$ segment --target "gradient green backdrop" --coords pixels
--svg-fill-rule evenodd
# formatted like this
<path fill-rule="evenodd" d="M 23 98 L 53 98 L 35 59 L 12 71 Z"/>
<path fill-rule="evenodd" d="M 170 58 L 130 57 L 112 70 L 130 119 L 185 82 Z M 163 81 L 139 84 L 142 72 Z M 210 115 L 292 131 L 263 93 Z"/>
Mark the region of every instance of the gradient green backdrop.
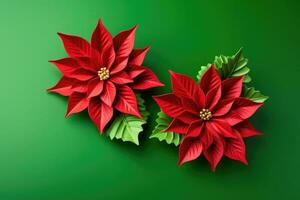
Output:
<path fill-rule="evenodd" d="M 300 142 L 299 113 L 299 53 L 300 1 L 252 1 L 215 0 L 205 1 L 165 1 L 161 0 L 141 1 L 128 0 L 88 1 L 78 0 L 26 1 L 0 0 L 0 41 L 1 75 L 0 82 L 1 92 L 0 107 L 0 199 L 51 200 L 136 199 L 240 199 L 244 200 L 281 199 L 299 199 Z M 200 65 L 212 61 L 213 57 L 221 53 L 231 55 L 242 45 L 249 60 L 255 87 L 271 97 L 254 118 L 252 123 L 266 135 L 247 140 L 247 155 L 249 162 L 249 167 L 225 158 L 213 174 L 204 158 L 177 168 L 177 148 L 148 138 L 154 126 L 155 115 L 158 108 L 149 96 L 168 91 L 170 87 L 168 69 L 195 77 Z M 47 60 L 65 57 L 65 53 L 56 32 L 61 32 L 80 35 L 88 39 L 99 17 L 113 34 L 139 23 L 135 47 L 153 46 L 144 63 L 155 71 L 166 87 L 149 91 L 146 95 L 148 108 L 152 114 L 142 136 L 140 146 L 110 140 L 104 136 L 100 137 L 95 127 L 85 113 L 76 115 L 68 119 L 64 119 L 67 103 L 67 99 L 54 94 L 47 94 L 45 90 L 56 82 L 61 75 Z"/>

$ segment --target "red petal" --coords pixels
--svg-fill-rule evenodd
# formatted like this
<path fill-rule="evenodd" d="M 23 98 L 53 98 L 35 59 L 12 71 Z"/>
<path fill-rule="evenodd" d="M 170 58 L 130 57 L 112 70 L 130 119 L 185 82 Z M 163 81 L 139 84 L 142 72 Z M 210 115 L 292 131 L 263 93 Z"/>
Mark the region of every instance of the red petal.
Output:
<path fill-rule="evenodd" d="M 73 91 L 71 89 L 72 85 L 74 82 L 74 80 L 66 77 L 62 77 L 57 84 L 53 87 L 48 89 L 47 91 L 50 92 L 54 92 L 64 96 L 68 96 L 72 94 Z"/>
<path fill-rule="evenodd" d="M 95 63 L 96 67 L 96 70 L 98 70 L 103 67 L 104 67 L 104 63 L 103 58 L 104 60 L 103 53 L 103 52 L 100 53 L 99 51 L 93 48 L 92 47 L 91 54 L 91 60 Z"/>
<path fill-rule="evenodd" d="M 64 76 L 70 77 L 72 73 L 74 73 L 75 70 L 80 68 L 80 65 L 76 62 L 77 61 L 71 58 L 62 58 L 64 59 L 49 61 L 49 62 L 53 63 L 61 72 Z"/>
<path fill-rule="evenodd" d="M 68 107 L 66 115 L 66 117 L 70 116 L 72 114 L 80 112 L 87 108 L 87 107 L 89 103 L 89 99 L 85 97 L 87 96 L 86 95 L 82 93 L 79 93 L 75 92 L 70 95 L 68 103 Z"/>
<path fill-rule="evenodd" d="M 209 90 L 206 96 L 206 106 L 209 110 L 213 110 L 214 108 L 218 103 L 221 97 L 221 86 L 217 86 L 217 87 L 212 88 L 214 89 Z"/>
<path fill-rule="evenodd" d="M 225 115 L 220 117 L 220 119 L 224 120 L 225 121 L 231 126 L 235 125 L 243 121 L 244 119 L 240 117 L 241 116 L 236 113 L 231 111 L 229 113 Z"/>
<path fill-rule="evenodd" d="M 215 108 L 214 108 L 213 112 L 213 116 L 221 116 L 227 114 L 230 110 L 234 101 L 233 99 L 226 99 L 219 101 L 219 102 Z"/>
<path fill-rule="evenodd" d="M 139 66 L 133 65 L 128 65 L 127 68 L 127 70 L 126 70 L 129 76 L 133 79 L 138 76 L 145 71 L 145 69 Z"/>
<path fill-rule="evenodd" d="M 225 79 L 227 80 L 222 81 L 222 99 L 230 99 L 240 97 L 242 90 L 243 77 L 242 76 L 240 77 L 236 77 Z"/>
<path fill-rule="evenodd" d="M 116 57 L 115 54 L 113 46 L 110 47 L 110 48 L 103 52 L 102 59 L 104 67 L 108 67 L 106 68 L 110 69 L 115 60 Z"/>
<path fill-rule="evenodd" d="M 211 66 L 205 73 L 201 79 L 200 84 L 200 86 L 204 92 L 205 93 L 206 93 L 210 90 L 216 87 L 219 87 L 221 83 L 221 81 L 220 77 L 213 64 Z"/>
<path fill-rule="evenodd" d="M 125 85 L 123 85 L 118 87 L 117 96 L 115 102 L 115 108 L 121 112 L 124 113 L 130 114 L 136 116 L 140 118 L 142 117 L 139 112 L 137 102 L 136 97 L 134 93 L 131 88 Z"/>
<path fill-rule="evenodd" d="M 200 135 L 203 129 L 204 123 L 200 120 L 196 120 L 198 121 L 194 121 L 193 124 L 192 122 L 188 129 L 187 136 L 190 137 L 196 137 Z"/>
<path fill-rule="evenodd" d="M 96 78 L 92 79 L 94 80 L 89 81 L 88 86 L 87 93 L 87 97 L 90 98 L 98 95 L 102 92 L 103 88 L 103 81 L 101 81 L 98 77 Z"/>
<path fill-rule="evenodd" d="M 203 131 L 201 135 L 201 139 L 200 139 L 203 146 L 203 149 L 206 150 L 210 147 L 213 142 L 213 136 L 212 132 L 211 132 L 206 128 L 206 124 L 204 128 L 203 126 Z"/>
<path fill-rule="evenodd" d="M 122 85 L 123 84 L 132 83 L 133 81 L 127 73 L 123 71 L 122 71 L 118 73 L 113 75 L 109 80 L 116 84 Z"/>
<path fill-rule="evenodd" d="M 106 104 L 110 106 L 112 106 L 113 103 L 115 99 L 116 93 L 116 88 L 112 82 L 108 81 L 106 81 L 104 85 L 104 88 L 102 93 L 100 97 L 102 101 Z"/>
<path fill-rule="evenodd" d="M 71 58 L 65 58 L 59 60 L 51 61 L 49 61 L 58 67 L 58 68 L 64 75 L 65 76 L 72 78 L 74 78 L 80 80 L 88 80 L 95 75 L 92 72 L 85 69 L 85 66 L 81 65 L 83 63 L 78 63 L 75 59 Z M 90 68 L 89 70 L 91 70 Z"/>
<path fill-rule="evenodd" d="M 197 105 L 192 99 L 184 97 L 181 96 L 180 98 L 183 106 L 185 110 L 195 115 L 199 116 L 199 112 L 200 108 Z"/>
<path fill-rule="evenodd" d="M 131 87 L 136 90 L 140 90 L 151 89 L 149 88 L 164 86 L 159 80 L 153 72 L 153 71 L 146 67 L 142 67 L 140 66 L 144 71 L 134 79 L 134 83 L 131 84 Z"/>
<path fill-rule="evenodd" d="M 115 36 L 113 40 L 114 44 L 114 48 L 116 53 L 116 57 L 128 57 L 130 54 L 134 46 L 135 33 L 137 26 L 135 26 L 131 29 L 126 31 L 121 32 L 117 35 Z"/>
<path fill-rule="evenodd" d="M 189 124 L 200 119 L 199 115 L 192 114 L 189 112 L 185 111 L 178 116 L 176 118 L 184 122 L 185 123 Z"/>
<path fill-rule="evenodd" d="M 104 26 L 101 21 L 102 20 L 99 20 L 97 26 L 94 31 L 92 35 L 91 42 L 91 46 L 95 48 L 97 50 L 102 53 L 102 59 L 101 59 L 104 66 L 99 66 L 102 67 L 106 67 L 109 69 L 113 63 L 115 59 L 115 54 L 113 44 L 113 39 L 111 35 L 108 31 Z"/>
<path fill-rule="evenodd" d="M 257 103 L 245 98 L 241 97 L 236 99 L 232 107 L 232 112 L 236 113 L 243 119 L 247 119 L 253 115 L 263 104 L 264 103 Z"/>
<path fill-rule="evenodd" d="M 205 97 L 202 91 L 201 92 L 196 82 L 188 76 L 169 71 L 171 76 L 172 86 L 173 93 L 178 96 L 180 96 L 192 99 L 198 106 L 203 108 L 203 107 L 205 104 Z"/>
<path fill-rule="evenodd" d="M 133 49 L 133 50 L 130 55 L 129 60 L 129 64 L 135 65 L 139 66 L 142 65 L 142 64 L 147 53 L 150 48 L 151 47 L 145 47 L 147 48 L 137 49 Z"/>
<path fill-rule="evenodd" d="M 189 125 L 184 123 L 181 121 L 177 119 L 172 119 L 174 120 L 170 123 L 168 128 L 163 131 L 166 132 L 173 132 L 181 134 L 186 134 L 188 130 L 189 126 Z"/>
<path fill-rule="evenodd" d="M 91 46 L 96 49 L 103 52 L 104 51 L 108 49 L 113 46 L 113 39 L 111 35 L 108 31 L 103 24 L 101 20 L 99 20 L 97 25 L 92 35 L 91 42 Z"/>
<path fill-rule="evenodd" d="M 80 69 L 75 70 L 72 74 L 69 75 L 69 77 L 74 78 L 81 81 L 86 81 L 91 79 L 95 77 L 96 75 L 90 71 L 86 70 L 82 68 Z"/>
<path fill-rule="evenodd" d="M 213 142 L 208 149 L 204 151 L 204 155 L 209 162 L 211 166 L 213 171 L 215 171 L 215 170 L 223 155 L 224 151 L 224 145 L 222 140 L 219 136 L 215 135 L 214 136 L 214 140 Z"/>
<path fill-rule="evenodd" d="M 113 115 L 113 108 L 103 103 L 96 97 L 95 97 L 91 99 L 88 109 L 88 112 L 90 117 L 97 127 L 100 133 L 102 133 L 105 127 L 111 119 Z"/>
<path fill-rule="evenodd" d="M 95 63 L 94 62 L 90 57 L 80 57 L 76 58 L 77 61 L 80 66 L 80 67 L 92 72 L 97 72 L 98 68 L 97 64 Z"/>
<path fill-rule="evenodd" d="M 58 34 L 62 40 L 66 51 L 70 57 L 86 57 L 90 56 L 91 50 L 91 48 L 88 42 L 84 39 L 80 37 L 59 33 Z"/>
<path fill-rule="evenodd" d="M 75 80 L 77 81 L 73 84 L 72 89 L 74 92 L 86 93 L 87 92 L 88 84 L 89 81 L 81 81 Z"/>
<path fill-rule="evenodd" d="M 225 142 L 225 146 L 224 155 L 231 159 L 240 161 L 246 165 L 248 164 L 247 160 L 246 159 L 245 145 L 243 140 L 241 136 L 240 136 L 236 138 L 226 139 Z"/>
<path fill-rule="evenodd" d="M 247 120 L 244 121 L 238 124 L 233 127 L 243 138 L 252 137 L 252 136 L 261 135 L 262 133 L 254 129 L 253 125 Z"/>
<path fill-rule="evenodd" d="M 217 119 L 213 119 L 206 123 L 206 126 L 209 131 L 215 135 L 217 134 L 223 137 L 229 138 L 233 138 L 237 137 L 237 135 L 230 125 L 225 121 L 223 120 Z"/>
<path fill-rule="evenodd" d="M 182 106 L 181 101 L 178 97 L 173 94 L 163 94 L 165 95 L 153 96 L 153 97 L 161 109 L 164 113 L 171 117 L 177 117 L 183 113 L 184 111 L 183 107 Z"/>
<path fill-rule="evenodd" d="M 128 58 L 129 57 L 118 57 L 115 61 L 114 65 L 112 66 L 110 70 L 110 74 L 115 74 L 121 71 L 127 66 Z"/>
<path fill-rule="evenodd" d="M 201 155 L 202 151 L 202 145 L 199 139 L 200 138 L 192 138 L 186 137 L 180 145 L 179 148 L 179 158 L 178 165 L 182 165 L 182 164 L 196 159 Z"/>

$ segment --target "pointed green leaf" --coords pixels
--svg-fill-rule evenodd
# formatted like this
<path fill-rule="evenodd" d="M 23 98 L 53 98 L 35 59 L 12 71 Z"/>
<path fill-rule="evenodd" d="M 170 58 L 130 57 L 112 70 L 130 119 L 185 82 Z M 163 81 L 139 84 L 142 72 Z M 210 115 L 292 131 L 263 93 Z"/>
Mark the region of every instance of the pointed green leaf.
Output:
<path fill-rule="evenodd" d="M 221 55 L 219 56 L 215 56 L 214 62 L 213 62 L 220 76 L 223 80 L 227 78 L 239 76 L 244 76 L 243 82 L 244 84 L 243 92 L 243 96 L 252 100 L 256 102 L 262 102 L 266 101 L 269 97 L 262 95 L 260 91 L 256 90 L 252 87 L 248 88 L 245 84 L 251 82 L 251 78 L 248 74 L 250 70 L 247 66 L 248 62 L 248 59 L 244 58 L 242 54 L 243 49 L 241 48 L 235 55 L 231 56 L 227 56 Z M 203 75 L 211 65 L 211 64 L 206 65 L 208 66 L 201 66 L 200 70 L 197 75 L 198 82 L 199 81 L 200 81 Z"/>
<path fill-rule="evenodd" d="M 244 83 L 248 83 L 251 82 L 252 78 L 247 74 L 248 75 L 244 76 L 244 80 L 243 81 Z"/>
<path fill-rule="evenodd" d="M 232 72 L 232 76 L 235 76 L 233 77 L 237 76 L 241 76 L 246 74 L 249 73 L 250 69 L 248 67 L 244 67 L 242 68 L 239 70 L 238 70 L 233 73 Z"/>
<path fill-rule="evenodd" d="M 211 65 L 211 64 L 206 65 L 208 66 L 201 66 L 197 76 L 197 80 L 200 81 L 203 75 L 208 69 Z"/>
<path fill-rule="evenodd" d="M 117 138 L 115 139 L 120 139 L 125 142 L 126 141 L 132 142 L 136 144 L 137 145 L 139 145 L 138 135 L 143 131 L 143 129 L 142 125 L 145 124 L 149 114 L 146 110 L 146 108 L 144 104 L 144 100 L 141 98 L 140 94 L 137 94 L 137 100 L 140 112 L 143 117 L 143 119 L 141 119 L 131 115 L 120 113 L 116 116 L 114 120 L 106 131 L 111 140 Z"/>
<path fill-rule="evenodd" d="M 164 132 L 164 131 L 169 125 L 172 120 L 171 118 L 170 118 L 165 114 L 161 111 L 156 115 L 158 115 L 158 119 L 157 117 L 156 121 L 157 124 L 153 131 L 150 137 L 151 138 L 156 138 L 160 141 L 165 141 L 169 144 L 173 144 L 172 143 L 176 146 L 177 146 L 180 144 L 181 138 L 180 134 L 172 132 Z"/>
<path fill-rule="evenodd" d="M 269 97 L 262 94 L 261 93 L 261 92 L 257 90 L 256 91 L 254 87 L 248 87 L 244 85 L 243 88 L 242 96 L 252 100 L 252 101 L 260 103 L 265 102 Z"/>
<path fill-rule="evenodd" d="M 231 56 L 226 56 L 222 55 L 218 56 L 215 56 L 214 62 L 213 62 L 218 72 L 222 79 L 231 78 L 229 77 L 238 76 L 245 76 L 244 81 L 244 83 L 247 83 L 251 81 L 251 79 L 249 75 L 248 74 L 250 70 L 247 66 L 248 60 L 249 59 L 244 58 L 242 54 L 242 47 L 235 55 Z M 206 65 L 208 66 L 201 66 L 199 73 L 198 71 L 197 79 L 200 81 L 202 76 L 211 65 L 211 64 Z"/>

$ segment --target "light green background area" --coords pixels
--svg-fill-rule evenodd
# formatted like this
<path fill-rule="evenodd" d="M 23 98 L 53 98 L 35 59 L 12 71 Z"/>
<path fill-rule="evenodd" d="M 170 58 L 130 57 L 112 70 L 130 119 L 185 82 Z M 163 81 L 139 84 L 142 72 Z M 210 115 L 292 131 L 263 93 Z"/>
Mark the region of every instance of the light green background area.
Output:
<path fill-rule="evenodd" d="M 205 1 L 166 1 L 162 0 L 140 1 L 127 0 L 91 1 L 67 0 L 37 1 L 31 0 L 25 1 L 1 0 L 0 5 L 0 66 L 1 72 L 0 85 L 1 91 L 0 106 L 0 200 L 40 200 L 144 199 L 229 199 L 233 200 L 291 199 L 300 198 L 299 189 L 300 170 L 299 75 L 300 71 L 299 54 L 300 4 L 296 1 L 252 1 L 215 0 Z M 231 55 L 242 46 L 249 59 L 254 86 L 271 97 L 266 104 L 253 118 L 253 122 L 257 128 L 265 133 L 262 137 L 247 139 L 247 155 L 249 167 L 234 161 L 223 159 L 216 172 L 212 173 L 207 162 L 203 158 L 178 168 L 177 163 L 177 149 L 173 146 L 147 139 L 155 125 L 154 121 L 158 108 L 150 97 L 154 94 L 166 92 L 170 90 L 169 69 L 195 77 L 200 65 L 206 64 L 219 54 Z M 140 138 L 140 146 L 111 140 L 104 135 L 100 137 L 95 127 L 84 112 L 68 119 L 64 118 L 68 99 L 54 94 L 47 94 L 45 90 L 56 83 L 61 74 L 47 61 L 66 56 L 56 31 L 78 35 L 88 38 L 100 17 L 103 22 L 113 34 L 138 24 L 135 47 L 153 46 L 144 63 L 155 71 L 166 87 L 149 91 L 144 96 L 151 114 L 148 125 Z"/>

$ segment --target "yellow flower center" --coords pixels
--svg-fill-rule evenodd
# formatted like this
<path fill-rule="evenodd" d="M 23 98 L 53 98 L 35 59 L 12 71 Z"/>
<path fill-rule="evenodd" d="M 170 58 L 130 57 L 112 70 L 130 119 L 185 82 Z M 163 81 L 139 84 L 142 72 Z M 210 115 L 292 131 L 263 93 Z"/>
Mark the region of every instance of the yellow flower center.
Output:
<path fill-rule="evenodd" d="M 212 116 L 211 112 L 207 109 L 203 109 L 199 112 L 201 113 L 199 114 L 201 119 L 206 121 L 211 119 L 212 117 Z"/>
<path fill-rule="evenodd" d="M 100 79 L 101 80 L 105 80 L 109 78 L 110 74 L 109 70 L 105 67 L 103 67 L 98 71 L 98 75 Z"/>

